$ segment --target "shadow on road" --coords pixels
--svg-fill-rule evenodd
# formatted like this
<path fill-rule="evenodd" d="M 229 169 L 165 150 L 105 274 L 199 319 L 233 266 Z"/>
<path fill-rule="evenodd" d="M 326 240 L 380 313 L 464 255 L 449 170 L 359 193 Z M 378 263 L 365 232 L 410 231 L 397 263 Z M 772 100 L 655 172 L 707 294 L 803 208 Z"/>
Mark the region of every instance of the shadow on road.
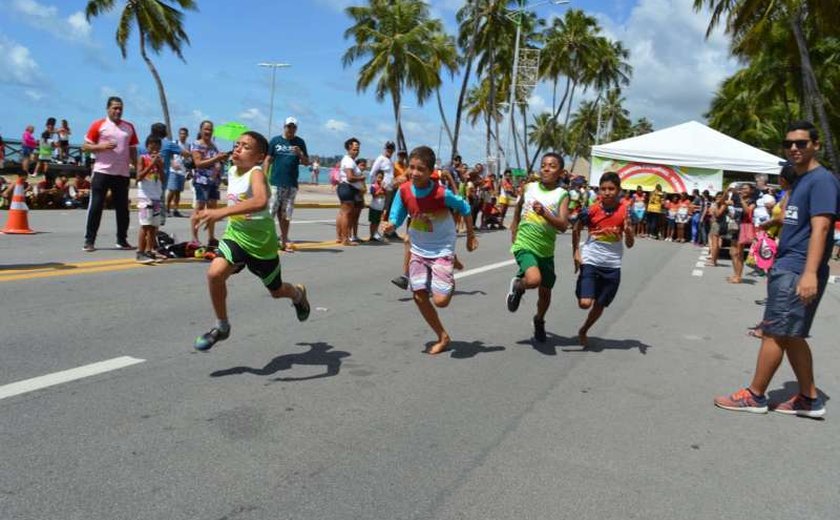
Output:
<path fill-rule="evenodd" d="M 330 351 L 334 347 L 324 342 L 307 343 L 303 342 L 296 345 L 309 346 L 310 350 L 306 352 L 293 354 L 285 354 L 274 358 L 262 368 L 243 367 L 243 366 L 217 371 L 210 374 L 211 377 L 220 377 L 247 373 L 262 376 L 269 376 L 283 370 L 290 370 L 295 365 L 325 366 L 325 373 L 302 377 L 283 377 L 275 378 L 274 381 L 284 381 L 288 382 L 303 381 L 335 376 L 339 374 L 342 358 L 350 356 L 350 352 L 340 351 Z"/>
<path fill-rule="evenodd" d="M 605 350 L 631 350 L 638 349 L 640 354 L 645 355 L 650 346 L 637 340 L 629 339 L 620 340 L 600 338 L 590 336 L 588 339 L 589 346 L 584 349 L 580 344 L 577 337 L 566 337 L 557 335 L 552 333 L 547 333 L 547 342 L 543 343 L 536 342 L 533 338 L 519 341 L 516 343 L 522 345 L 530 345 L 535 350 L 544 355 L 555 356 L 559 347 L 562 352 L 575 353 L 579 352 L 586 353 L 599 353 Z"/>
<path fill-rule="evenodd" d="M 450 352 L 450 358 L 457 359 L 468 359 L 482 353 L 490 353 L 507 350 L 502 346 L 485 346 L 482 341 L 465 342 L 467 341 L 451 341 L 450 345 L 446 352 Z M 435 342 L 429 342 L 425 345 L 427 349 L 432 346 Z"/>
<path fill-rule="evenodd" d="M 455 290 L 454 295 L 470 296 L 477 295 L 485 295 L 486 297 L 486 292 L 481 290 L 465 291 Z M 408 302 L 413 301 L 413 297 L 403 297 L 398 299 L 398 301 L 403 302 Z"/>
<path fill-rule="evenodd" d="M 0 273 L 7 270 L 27 270 L 50 269 L 73 269 L 77 267 L 58 262 L 47 262 L 45 263 L 19 264 L 0 265 Z"/>

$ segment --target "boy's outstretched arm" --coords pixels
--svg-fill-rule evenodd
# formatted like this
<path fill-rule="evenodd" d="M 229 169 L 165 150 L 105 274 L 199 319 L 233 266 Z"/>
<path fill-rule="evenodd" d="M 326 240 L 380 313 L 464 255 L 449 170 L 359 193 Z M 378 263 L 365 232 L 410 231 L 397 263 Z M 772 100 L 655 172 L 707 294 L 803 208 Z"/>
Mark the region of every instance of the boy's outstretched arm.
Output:
<path fill-rule="evenodd" d="M 198 214 L 198 223 L 206 226 L 229 216 L 249 214 L 263 210 L 268 204 L 269 197 L 266 177 L 261 169 L 255 169 L 251 174 L 250 180 L 253 193 L 253 197 L 240 202 L 232 206 L 228 206 L 212 209 L 206 209 Z"/>
<path fill-rule="evenodd" d="M 632 248 L 635 242 L 635 238 L 634 227 L 631 220 L 631 214 L 627 210 L 624 223 L 624 236 L 625 246 L 628 248 Z"/>
<path fill-rule="evenodd" d="M 572 245 L 574 268 L 574 272 L 577 273 L 579 271 L 582 261 L 580 254 L 579 243 L 583 224 L 581 220 L 578 220 L 574 225 L 572 233 Z"/>
<path fill-rule="evenodd" d="M 521 220 L 521 215 L 524 204 L 524 197 L 520 196 L 517 201 L 514 212 L 513 217 L 510 227 L 511 235 L 511 243 L 515 242 L 518 231 L 518 227 Z"/>

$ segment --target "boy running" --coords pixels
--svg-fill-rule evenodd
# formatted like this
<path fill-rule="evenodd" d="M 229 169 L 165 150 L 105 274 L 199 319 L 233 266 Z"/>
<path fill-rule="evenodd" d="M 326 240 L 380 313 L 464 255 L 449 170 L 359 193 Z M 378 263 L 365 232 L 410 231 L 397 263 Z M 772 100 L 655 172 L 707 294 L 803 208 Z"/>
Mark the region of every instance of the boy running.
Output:
<path fill-rule="evenodd" d="M 389 218 L 383 229 L 386 236 L 400 226 L 407 216 L 411 217 L 408 232 L 410 239 L 409 284 L 414 296 L 414 300 L 425 320 L 437 335 L 437 341 L 426 352 L 432 355 L 438 354 L 446 350 L 450 342 L 450 337 L 441 323 L 435 307 L 443 308 L 449 305 L 454 291 L 454 258 L 456 237 L 455 224 L 449 210 L 455 210 L 463 215 L 467 226 L 467 251 L 473 251 L 479 246 L 475 236 L 469 206 L 466 201 L 431 179 L 436 158 L 432 148 L 421 146 L 411 151 L 407 172 L 411 180 L 400 187 L 398 196 L 394 199 Z"/>
<path fill-rule="evenodd" d="M 600 199 L 581 214 L 573 229 L 572 242 L 575 273 L 580 272 L 576 287 L 576 294 L 580 309 L 591 309 L 583 325 L 578 332 L 580 344 L 584 348 L 588 347 L 587 333 L 616 296 L 620 283 L 623 245 L 631 249 L 634 244 L 634 229 L 627 206 L 619 199 L 620 179 L 617 173 L 607 172 L 601 178 L 599 188 Z M 581 231 L 585 225 L 589 235 L 583 246 L 579 245 Z"/>
<path fill-rule="evenodd" d="M 551 292 L 556 281 L 554 262 L 554 254 L 557 231 L 564 232 L 568 225 L 568 211 L 569 199 L 568 192 L 558 184 L 564 167 L 564 159 L 558 154 L 552 152 L 544 155 L 542 159 L 539 182 L 531 182 L 525 186 L 523 194 L 518 200 L 511 225 L 512 251 L 519 267 L 517 275 L 512 279 L 507 297 L 507 307 L 510 312 L 516 311 L 526 290 L 538 288 L 537 312 L 533 319 L 535 341 L 542 343 L 546 341 L 545 316 L 551 301 Z"/>
<path fill-rule="evenodd" d="M 246 267 L 260 279 L 273 297 L 291 299 L 299 321 L 306 321 L 310 312 L 305 286 L 283 283 L 277 248 L 278 241 L 273 219 L 268 209 L 269 191 L 268 184 L 261 166 L 268 150 L 268 142 L 260 133 L 250 131 L 242 134 L 236 143 L 232 156 L 233 165 L 228 176 L 227 207 L 198 210 L 198 223 L 208 226 L 225 217 L 229 217 L 228 226 L 218 246 L 220 255 L 213 260 L 207 273 L 210 296 L 217 319 L 216 326 L 195 340 L 194 348 L 201 351 L 207 351 L 218 342 L 229 337 L 230 331 L 226 303 L 227 288 L 226 279 Z"/>

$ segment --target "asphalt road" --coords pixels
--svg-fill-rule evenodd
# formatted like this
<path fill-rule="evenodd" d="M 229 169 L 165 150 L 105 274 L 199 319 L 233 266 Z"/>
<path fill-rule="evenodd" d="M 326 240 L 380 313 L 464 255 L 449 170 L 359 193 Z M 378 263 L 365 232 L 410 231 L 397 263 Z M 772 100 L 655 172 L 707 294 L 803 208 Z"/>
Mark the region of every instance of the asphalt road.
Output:
<path fill-rule="evenodd" d="M 699 248 L 642 240 L 626 254 L 619 296 L 590 334 L 592 348 L 581 352 L 573 337 L 585 314 L 575 306 L 569 234 L 557 238 L 558 281 L 548 319 L 549 343 L 533 346 L 530 329 L 536 294 L 527 293 L 517 314 L 507 312 L 503 298 L 515 266 L 497 264 L 510 260 L 508 232 L 481 233 L 479 251 L 459 254 L 466 265 L 452 305 L 441 315 L 454 340 L 451 351 L 434 358 L 420 353 L 432 336 L 406 293 L 388 282 L 401 268 L 402 245 L 335 247 L 332 210 L 297 210 L 291 235 L 307 244 L 297 253 L 281 255 L 284 280 L 307 284 L 313 311 L 309 322 L 299 324 L 289 303 L 271 300 L 257 279 L 245 271 L 228 284 L 232 337 L 207 353 L 193 353 L 192 340 L 214 324 L 201 261 L 136 267 L 132 253 L 103 249 L 91 254 L 81 252 L 84 211 L 31 212 L 30 221 L 38 236 L 0 236 L 0 317 L 0 516 L 3 520 L 148 519 L 631 519 L 836 519 L 840 513 L 840 431 L 832 396 L 840 394 L 840 353 L 837 348 L 840 285 L 829 285 L 812 332 L 817 381 L 829 400 L 827 421 L 728 413 L 712 407 L 712 397 L 748 383 L 758 345 L 745 331 L 761 317 L 762 279 L 735 287 L 724 282 L 729 268 L 697 267 Z M 2 392 L 58 377 L 56 373 L 126 356 L 135 364 L 4 398 Z M 771 399 L 782 400 L 796 390 L 793 375 L 785 365 L 772 386 Z M 113 243 L 114 215 L 105 213 L 98 246 Z M 185 239 L 187 220 L 171 218 L 166 229 Z"/>

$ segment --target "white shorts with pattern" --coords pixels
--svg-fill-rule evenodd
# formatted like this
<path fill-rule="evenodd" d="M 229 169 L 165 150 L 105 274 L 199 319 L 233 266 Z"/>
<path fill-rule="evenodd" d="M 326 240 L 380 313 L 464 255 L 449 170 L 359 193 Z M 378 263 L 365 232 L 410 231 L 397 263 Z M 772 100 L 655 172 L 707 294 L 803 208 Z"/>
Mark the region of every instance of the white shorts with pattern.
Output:
<path fill-rule="evenodd" d="M 294 187 L 281 187 L 271 186 L 271 197 L 269 203 L 270 214 L 273 217 L 279 213 L 285 220 L 291 220 L 294 209 L 294 204 L 298 189 Z"/>

